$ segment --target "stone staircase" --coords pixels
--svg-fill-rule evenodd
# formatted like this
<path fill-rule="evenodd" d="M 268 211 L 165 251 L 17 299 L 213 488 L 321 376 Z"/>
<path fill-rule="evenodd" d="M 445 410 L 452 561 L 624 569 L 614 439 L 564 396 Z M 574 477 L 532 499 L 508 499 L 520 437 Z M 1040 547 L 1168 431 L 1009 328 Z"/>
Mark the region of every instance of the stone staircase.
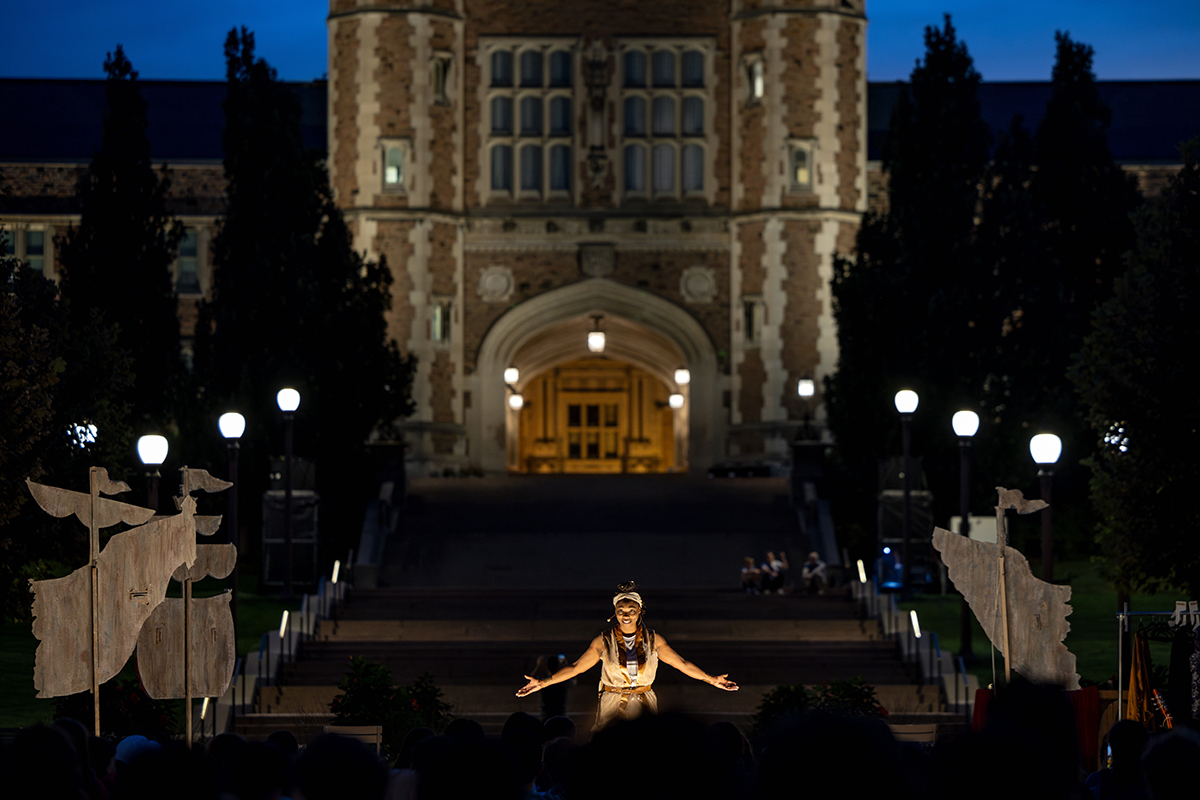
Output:
<path fill-rule="evenodd" d="M 516 698 L 515 693 L 540 656 L 561 654 L 576 659 L 593 636 L 607 627 L 605 597 L 591 590 L 540 592 L 516 589 L 418 588 L 383 588 L 353 591 L 332 619 L 321 620 L 313 636 L 299 645 L 296 660 L 282 665 L 277 684 L 260 689 L 255 714 L 239 716 L 235 729 L 249 738 L 261 738 L 284 726 L 304 740 L 331 721 L 327 708 L 353 655 L 385 664 L 402 684 L 429 671 L 458 716 L 472 717 L 494 732 L 514 710 L 539 714 L 540 697 Z M 673 590 L 647 597 L 647 624 L 664 635 L 682 655 L 711 673 L 727 672 L 742 688 L 736 693 L 720 692 L 664 666 L 655 685 L 662 709 L 686 712 L 704 721 L 728 720 L 747 728 L 764 693 L 779 684 L 812 684 L 860 676 L 875 687 L 883 705 L 895 714 L 929 714 L 942 710 L 938 687 L 918 685 L 914 665 L 900 659 L 895 642 L 883 634 L 878 621 L 861 618 L 860 607 L 846 593 L 812 597 L 741 594 L 733 591 Z M 568 692 L 567 709 L 581 730 L 589 729 L 594 713 L 596 670 L 580 677 Z"/>

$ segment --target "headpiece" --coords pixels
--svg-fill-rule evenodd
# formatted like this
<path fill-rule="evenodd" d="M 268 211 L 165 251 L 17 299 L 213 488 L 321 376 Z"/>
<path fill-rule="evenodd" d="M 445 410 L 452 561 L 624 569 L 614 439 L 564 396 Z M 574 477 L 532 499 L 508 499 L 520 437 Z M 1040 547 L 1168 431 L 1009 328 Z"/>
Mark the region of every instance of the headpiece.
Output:
<path fill-rule="evenodd" d="M 639 593 L 632 591 L 627 591 L 616 594 L 613 599 L 613 605 L 616 606 L 619 601 L 624 600 L 631 600 L 637 603 L 639 607 L 645 606 Z"/>

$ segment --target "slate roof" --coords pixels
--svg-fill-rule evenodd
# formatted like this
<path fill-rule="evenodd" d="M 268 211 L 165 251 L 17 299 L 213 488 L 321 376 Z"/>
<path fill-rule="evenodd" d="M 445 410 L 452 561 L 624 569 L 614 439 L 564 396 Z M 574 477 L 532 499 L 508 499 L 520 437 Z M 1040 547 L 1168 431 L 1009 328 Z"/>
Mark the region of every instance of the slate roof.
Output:
<path fill-rule="evenodd" d="M 88 162 L 100 144 L 104 97 L 104 80 L 0 79 L 0 105 L 19 123 L 0 126 L 0 162 Z M 1141 164 L 1178 163 L 1178 144 L 1200 134 L 1200 81 L 1098 81 L 1100 95 L 1113 111 L 1109 145 L 1117 162 Z M 222 158 L 224 81 L 138 81 L 148 105 L 149 135 L 155 160 L 176 163 L 219 162 Z M 1007 130 L 1014 114 L 1020 113 L 1031 133 L 1041 118 L 1052 87 L 1048 82 L 984 83 L 979 93 L 983 116 L 996 133 Z M 328 124 L 325 83 L 288 83 L 302 103 L 304 141 L 310 148 L 325 150 Z M 900 83 L 869 83 L 868 88 L 868 158 L 879 159 Z"/>
<path fill-rule="evenodd" d="M 1109 132 L 1109 148 L 1118 163 L 1151 165 L 1180 163 L 1179 144 L 1200 135 L 1200 81 L 1098 81 L 1097 85 L 1100 96 L 1113 112 Z M 993 131 L 993 140 L 1010 128 L 1014 115 L 1021 114 L 1026 129 L 1032 134 L 1043 117 L 1053 86 L 1048 82 L 983 82 L 979 89 L 981 114 Z M 873 160 L 881 158 L 892 111 L 902 83 L 871 83 L 868 88 L 868 157 Z"/>
<path fill-rule="evenodd" d="M 0 162 L 90 162 L 94 152 L 100 147 L 105 106 L 104 80 L 0 79 L 0 107 L 9 110 L 9 122 L 0 127 Z M 226 82 L 138 80 L 138 84 L 147 103 L 148 133 L 154 160 L 170 163 L 221 163 Z M 325 152 L 327 136 L 326 90 L 324 83 L 289 83 L 302 105 L 302 135 L 306 146 Z"/>

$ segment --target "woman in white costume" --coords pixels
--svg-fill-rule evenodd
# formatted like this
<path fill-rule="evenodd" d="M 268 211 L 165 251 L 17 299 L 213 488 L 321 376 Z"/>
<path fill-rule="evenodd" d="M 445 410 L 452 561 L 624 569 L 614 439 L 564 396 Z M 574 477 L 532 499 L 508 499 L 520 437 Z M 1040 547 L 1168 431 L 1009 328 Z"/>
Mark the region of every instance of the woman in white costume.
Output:
<path fill-rule="evenodd" d="M 652 687 L 660 660 L 691 677 L 726 691 L 736 691 L 739 687 L 725 675 L 711 676 L 675 652 L 661 635 L 646 628 L 642 621 L 644 605 L 633 581 L 619 584 L 613 598 L 615 625 L 595 638 L 577 661 L 544 679 L 525 676 L 529 682 L 517 692 L 517 697 L 523 697 L 553 684 L 568 680 L 601 663 L 601 674 L 597 720 L 593 730 L 599 730 L 620 719 L 633 719 L 644 712 L 657 713 L 657 700 Z"/>

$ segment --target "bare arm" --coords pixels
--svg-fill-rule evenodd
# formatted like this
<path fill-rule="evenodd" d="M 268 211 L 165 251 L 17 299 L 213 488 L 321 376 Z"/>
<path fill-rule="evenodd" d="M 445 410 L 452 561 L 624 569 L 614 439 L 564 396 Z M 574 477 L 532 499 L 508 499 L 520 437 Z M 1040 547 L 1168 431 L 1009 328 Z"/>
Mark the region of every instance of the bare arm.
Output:
<path fill-rule="evenodd" d="M 716 676 L 711 676 L 694 664 L 683 658 L 669 646 L 662 636 L 657 634 L 657 652 L 659 660 L 677 669 L 688 676 L 727 691 L 737 691 L 739 687 L 724 674 Z"/>
<path fill-rule="evenodd" d="M 548 678 L 540 679 L 525 675 L 529 682 L 517 692 L 516 696 L 521 697 L 539 691 L 547 686 L 569 680 L 574 677 L 589 670 L 601 660 L 603 643 L 601 637 L 597 636 L 576 662 L 556 672 Z"/>

